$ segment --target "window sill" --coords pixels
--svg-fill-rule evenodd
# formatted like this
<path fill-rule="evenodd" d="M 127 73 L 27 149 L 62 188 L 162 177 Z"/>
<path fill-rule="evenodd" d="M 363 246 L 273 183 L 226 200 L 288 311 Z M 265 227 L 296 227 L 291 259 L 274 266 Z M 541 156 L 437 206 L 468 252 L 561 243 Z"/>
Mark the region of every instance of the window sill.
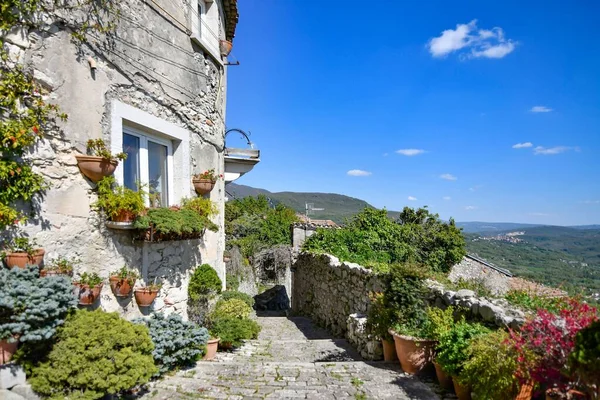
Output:
<path fill-rule="evenodd" d="M 195 33 L 190 36 L 191 40 L 199 46 L 215 60 L 219 65 L 223 66 L 224 62 L 220 54 L 219 46 L 217 42 L 217 47 L 211 45 L 209 41 L 199 36 Z"/>

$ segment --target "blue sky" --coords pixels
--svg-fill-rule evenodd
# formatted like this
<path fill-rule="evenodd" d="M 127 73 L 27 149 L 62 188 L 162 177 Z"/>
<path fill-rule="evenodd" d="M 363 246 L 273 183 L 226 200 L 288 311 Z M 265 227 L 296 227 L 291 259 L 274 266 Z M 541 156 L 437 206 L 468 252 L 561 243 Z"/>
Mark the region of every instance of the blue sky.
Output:
<path fill-rule="evenodd" d="M 458 2 L 434 2 L 358 1 L 240 0 L 240 18 L 231 58 L 242 64 L 229 68 L 227 126 L 252 131 L 252 140 L 261 151 L 261 163 L 236 183 L 278 191 L 302 191 L 339 193 L 363 199 L 375 206 L 398 210 L 405 206 L 428 206 L 444 218 L 453 217 L 459 221 L 508 221 L 567 225 L 600 223 L 600 27 L 597 23 L 600 12 L 599 2 Z M 241 144 L 231 136 L 228 145 Z"/>

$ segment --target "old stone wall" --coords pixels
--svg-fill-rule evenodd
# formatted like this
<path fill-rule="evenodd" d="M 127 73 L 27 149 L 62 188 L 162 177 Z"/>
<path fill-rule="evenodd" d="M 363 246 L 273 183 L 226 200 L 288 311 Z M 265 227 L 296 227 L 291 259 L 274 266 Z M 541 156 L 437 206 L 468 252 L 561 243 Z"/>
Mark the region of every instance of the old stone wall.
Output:
<path fill-rule="evenodd" d="M 351 344 L 356 347 L 364 358 L 373 360 L 381 358 L 381 345 L 365 330 L 366 318 L 370 304 L 369 293 L 384 291 L 382 283 L 372 271 L 354 263 L 341 262 L 334 256 L 323 254 L 301 253 L 292 267 L 292 309 L 296 314 L 308 316 L 318 324 L 331 331 L 334 335 L 346 337 Z M 525 314 L 520 310 L 509 306 L 505 299 L 489 299 L 476 297 L 474 292 L 469 290 L 460 290 L 456 292 L 446 289 L 439 283 L 428 280 L 429 294 L 426 300 L 432 307 L 445 308 L 451 305 L 466 309 L 468 319 L 490 323 L 505 327 L 518 328 L 524 321 Z"/>
<path fill-rule="evenodd" d="M 111 272 L 125 265 L 138 270 L 144 282 L 160 282 L 163 287 L 153 307 L 143 313 L 155 310 L 185 314 L 188 282 L 192 267 L 207 262 L 217 271 L 225 286 L 225 270 L 222 258 L 224 247 L 224 183 L 219 180 L 209 197 L 218 205 L 219 213 L 213 220 L 219 227 L 218 233 L 207 232 L 201 240 L 154 243 L 134 241 L 131 232 L 106 229 L 103 217 L 90 206 L 97 200 L 96 185 L 82 175 L 77 166 L 74 154 L 85 153 L 87 139 L 103 138 L 115 153 L 122 150 L 113 147 L 111 136 L 115 136 L 112 111 L 116 101 L 184 130 L 189 141 L 189 156 L 182 164 L 186 171 L 176 170 L 175 180 L 213 168 L 219 173 L 223 172 L 223 155 L 225 119 L 226 73 L 221 60 L 214 59 L 191 40 L 185 25 L 190 25 L 194 14 L 188 2 L 157 0 L 164 11 L 150 3 L 133 0 L 124 0 L 118 3 L 121 17 L 113 34 L 90 33 L 85 44 L 75 44 L 68 22 L 82 16 L 74 12 L 66 16 L 43 15 L 41 27 L 19 29 L 4 35 L 6 49 L 14 60 L 23 64 L 48 91 L 47 101 L 60 107 L 68 116 L 67 122 L 57 122 L 57 128 L 47 133 L 29 156 L 37 172 L 43 175 L 50 187 L 43 196 L 34 199 L 40 214 L 21 229 L 46 249 L 46 262 L 58 257 L 75 257 L 81 260 L 74 273 L 95 272 L 107 279 Z M 119 311 L 132 318 L 141 314 L 134 300 L 117 301 L 106 282 L 99 304 L 101 308 L 111 311 Z M 180 193 L 171 203 L 179 203 L 182 197 L 197 196 L 189 185 L 177 184 L 190 190 Z M 90 69 L 89 57 L 96 62 L 96 69 Z M 225 35 L 222 23 L 219 35 Z M 17 232 L 3 232 L 5 237 Z M 222 7 L 221 0 L 214 2 Z"/>
<path fill-rule="evenodd" d="M 456 282 L 460 280 L 472 281 L 476 281 L 481 283 L 495 295 L 502 295 L 509 291 L 511 287 L 511 275 L 495 269 L 491 267 L 487 264 L 471 256 L 466 256 L 460 263 L 453 266 L 448 277 L 452 282 Z"/>

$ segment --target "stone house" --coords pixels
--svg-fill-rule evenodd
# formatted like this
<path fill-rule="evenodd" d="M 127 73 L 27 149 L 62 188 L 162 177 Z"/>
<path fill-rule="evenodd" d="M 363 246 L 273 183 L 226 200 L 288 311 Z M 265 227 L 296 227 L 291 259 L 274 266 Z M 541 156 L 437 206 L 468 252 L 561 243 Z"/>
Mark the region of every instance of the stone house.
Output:
<path fill-rule="evenodd" d="M 214 168 L 218 174 L 224 172 L 224 148 L 227 82 L 227 58 L 222 53 L 222 40 L 232 42 L 238 18 L 237 0 L 102 0 L 98 4 L 108 7 L 97 14 L 89 9 L 46 10 L 35 16 L 36 24 L 28 24 L 0 34 L 6 51 L 12 59 L 24 65 L 47 91 L 47 102 L 58 105 L 69 117 L 41 139 L 28 156 L 49 185 L 43 196 L 36 201 L 38 216 L 19 228 L 46 250 L 45 263 L 58 257 L 75 257 L 81 260 L 74 273 L 97 272 L 106 280 L 111 272 L 125 265 L 138 271 L 143 282 L 159 282 L 164 285 L 150 310 L 186 314 L 187 288 L 190 275 L 196 265 L 208 263 L 217 271 L 225 286 L 224 247 L 224 182 L 220 179 L 209 195 L 220 211 L 213 221 L 220 229 L 216 232 L 207 231 L 202 239 L 161 242 L 134 241 L 131 232 L 106 228 L 104 217 L 90 206 L 97 200 L 96 185 L 80 172 L 74 155 L 86 153 L 87 140 L 103 138 L 113 153 L 127 151 L 128 159 L 120 163 L 114 175 L 118 183 L 130 186 L 137 180 L 146 185 L 153 179 L 163 205 L 179 205 L 182 198 L 196 196 L 191 180 L 192 175 Z M 130 317 L 140 315 L 141 311 L 132 299 L 117 300 L 106 281 L 97 306 L 108 311 L 118 311 Z M 85 30 L 85 41 L 74 41 L 76 29 L 103 23 L 111 29 Z"/>

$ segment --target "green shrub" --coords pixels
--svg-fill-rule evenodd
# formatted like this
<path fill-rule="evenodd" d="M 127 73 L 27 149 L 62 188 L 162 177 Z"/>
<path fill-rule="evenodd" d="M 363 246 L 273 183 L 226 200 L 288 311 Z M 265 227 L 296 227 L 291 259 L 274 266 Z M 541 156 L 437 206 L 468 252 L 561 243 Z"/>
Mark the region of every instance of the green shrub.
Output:
<path fill-rule="evenodd" d="M 203 264 L 196 268 L 192 274 L 188 288 L 188 296 L 190 300 L 195 301 L 199 300 L 201 296 L 206 296 L 212 293 L 220 293 L 222 289 L 222 283 L 216 271 L 208 264 Z"/>
<path fill-rule="evenodd" d="M 212 320 L 223 318 L 235 318 L 242 319 L 246 318 L 251 314 L 252 309 L 245 301 L 235 298 L 227 300 L 219 300 L 216 305 L 215 309 L 211 315 Z"/>
<path fill-rule="evenodd" d="M 591 393 L 595 393 L 596 399 L 600 398 L 600 320 L 592 323 L 587 327 L 578 332 L 575 339 L 575 345 L 573 351 L 570 356 L 569 361 L 571 367 L 578 376 L 582 378 L 582 382 L 588 389 Z"/>
<path fill-rule="evenodd" d="M 453 218 L 448 222 L 441 221 L 438 215 L 430 213 L 426 208 L 414 209 L 405 207 L 396 221 L 392 221 L 385 210 L 366 208 L 341 229 L 320 229 L 304 242 L 303 250 L 330 253 L 343 260 L 368 265 L 375 263 L 396 263 L 415 262 L 427 266 L 434 271 L 447 272 L 466 255 L 464 238 L 460 229 L 456 227 Z"/>
<path fill-rule="evenodd" d="M 156 235 L 163 240 L 173 240 L 200 237 L 206 228 L 212 231 L 218 231 L 218 226 L 211 221 L 205 216 L 191 209 L 183 209 L 179 210 L 161 207 L 163 208 L 150 208 L 145 216 L 138 216 L 134 223 L 134 228 L 142 230 L 146 230 L 152 226 Z"/>
<path fill-rule="evenodd" d="M 136 216 L 145 210 L 145 205 L 144 198 L 146 194 L 141 187 L 136 191 L 130 189 L 116 184 L 116 179 L 112 176 L 108 176 L 98 182 L 98 200 L 92 205 L 101 209 L 111 219 L 117 217 L 121 211 L 128 211 L 132 213 Z"/>
<path fill-rule="evenodd" d="M 371 304 L 368 313 L 366 327 L 369 333 L 376 336 L 377 338 L 389 341 L 393 341 L 393 337 L 389 334 L 389 330 L 396 322 L 394 310 L 385 306 L 385 297 L 383 293 L 374 293 L 371 297 Z"/>
<path fill-rule="evenodd" d="M 160 374 L 185 366 L 191 365 L 203 355 L 208 338 L 208 331 L 192 322 L 187 322 L 182 320 L 181 316 L 175 314 L 171 314 L 166 317 L 161 313 L 157 313 L 152 315 L 149 319 L 142 319 L 138 321 L 144 323 L 148 328 L 154 347 L 153 355 Z"/>
<path fill-rule="evenodd" d="M 31 266 L 25 269 L 16 268 L 8 269 L 0 269 L 0 340 L 9 339 L 15 335 L 19 335 L 19 341 L 23 343 L 39 342 L 50 339 L 55 334 L 58 327 L 63 324 L 69 310 L 77 306 L 77 299 L 74 295 L 70 279 L 62 276 L 51 276 L 40 278 L 38 268 Z"/>
<path fill-rule="evenodd" d="M 236 347 L 241 346 L 241 340 L 256 339 L 261 329 L 257 322 L 247 318 L 243 319 L 235 318 L 223 318 L 214 320 L 210 330 L 211 336 L 220 338 L 220 343 L 226 346 L 231 346 Z"/>
<path fill-rule="evenodd" d="M 187 210 L 191 210 L 197 212 L 200 216 L 210 217 L 216 215 L 218 212 L 217 205 L 208 198 L 200 197 L 196 197 L 192 198 L 186 198 L 182 199 L 182 208 Z"/>
<path fill-rule="evenodd" d="M 98 399 L 108 394 L 115 394 L 147 382 L 158 370 L 154 364 L 152 354 L 154 347 L 146 327 L 124 320 L 116 313 L 108 313 L 101 311 L 88 311 L 80 310 L 68 317 L 63 327 L 59 329 L 56 342 L 44 361 L 33 367 L 28 381 L 36 392 L 54 399 Z"/>
<path fill-rule="evenodd" d="M 238 290 L 240 283 L 240 278 L 236 275 L 228 272 L 226 275 L 226 287 L 227 291 L 231 291 L 233 292 Z"/>
<path fill-rule="evenodd" d="M 470 359 L 470 344 L 471 340 L 480 335 L 488 333 L 489 329 L 480 324 L 473 324 L 461 321 L 441 337 L 437 349 L 437 356 L 436 360 L 449 375 L 460 378 L 462 372 L 465 364 Z"/>
<path fill-rule="evenodd" d="M 525 310 L 532 311 L 536 311 L 539 309 L 544 309 L 556 314 L 567 305 L 570 299 L 569 297 L 554 297 L 542 296 L 535 293 L 524 290 L 516 290 L 512 289 L 505 296 L 506 300 L 510 303 Z"/>
<path fill-rule="evenodd" d="M 428 323 L 426 325 L 423 330 L 423 337 L 429 339 L 439 341 L 441 337 L 449 332 L 456 324 L 454 314 L 455 308 L 451 306 L 444 310 L 437 308 L 428 308 L 426 311 Z M 464 316 L 461 321 L 464 321 Z"/>
<path fill-rule="evenodd" d="M 235 291 L 229 291 L 229 290 L 221 293 L 221 297 L 220 295 L 221 300 L 226 301 L 232 299 L 239 299 L 245 302 L 248 306 L 252 308 L 254 305 L 254 298 L 247 294 L 241 292 Z"/>
<path fill-rule="evenodd" d="M 479 399 L 510 400 L 514 399 L 518 393 L 519 387 L 515 374 L 517 366 L 517 356 L 507 343 L 508 334 L 501 330 L 477 336 L 472 339 L 468 348 L 468 358 L 463 366 L 463 370 L 460 374 L 459 380 L 471 386 Z"/>

